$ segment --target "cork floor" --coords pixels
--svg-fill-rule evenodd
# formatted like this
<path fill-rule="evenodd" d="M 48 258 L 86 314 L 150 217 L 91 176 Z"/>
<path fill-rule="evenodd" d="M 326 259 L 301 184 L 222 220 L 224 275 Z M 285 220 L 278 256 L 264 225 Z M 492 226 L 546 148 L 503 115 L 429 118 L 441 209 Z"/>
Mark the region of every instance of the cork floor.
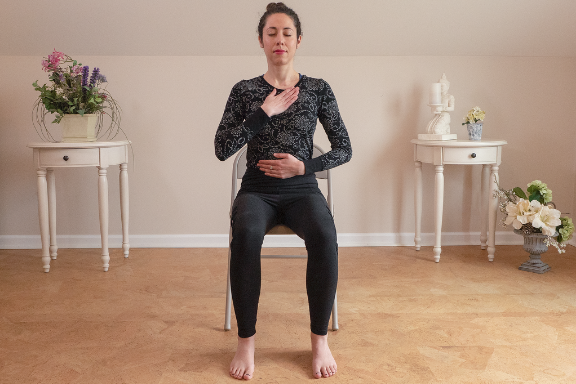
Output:
<path fill-rule="evenodd" d="M 559 255 L 552 249 L 542 257 L 553 269 L 542 276 L 516 269 L 528 256 L 520 246 L 498 246 L 495 261 L 491 264 L 478 246 L 444 247 L 440 264 L 434 263 L 430 246 L 419 252 L 407 247 L 340 248 L 339 313 L 340 331 L 329 333 L 329 341 L 338 365 L 338 375 L 322 381 L 345 383 L 576 383 L 576 248 L 569 246 L 566 254 Z M 110 271 L 103 273 L 98 249 L 61 249 L 48 274 L 43 272 L 39 250 L 0 250 L 0 383 L 233 383 L 227 372 L 236 345 L 235 321 L 231 332 L 223 332 L 227 249 L 133 249 L 129 259 L 122 258 L 120 250 L 111 250 Z M 256 368 L 253 383 L 297 383 L 315 380 L 311 377 L 307 305 L 304 280 L 305 260 L 267 260 L 263 260 L 263 278 L 256 346 Z"/>

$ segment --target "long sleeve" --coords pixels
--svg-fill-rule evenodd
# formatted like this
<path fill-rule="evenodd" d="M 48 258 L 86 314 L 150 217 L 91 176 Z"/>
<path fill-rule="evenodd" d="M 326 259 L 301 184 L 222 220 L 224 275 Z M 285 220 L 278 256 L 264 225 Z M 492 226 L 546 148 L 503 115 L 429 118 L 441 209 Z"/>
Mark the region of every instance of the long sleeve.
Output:
<path fill-rule="evenodd" d="M 340 114 L 335 96 L 329 84 L 321 80 L 323 86 L 322 93 L 322 99 L 320 107 L 318 111 L 318 118 L 326 133 L 331 145 L 331 150 L 320 156 L 314 159 L 304 160 L 304 164 L 306 169 L 306 174 L 333 168 L 349 161 L 352 156 L 352 149 L 348 133 Z"/>
<path fill-rule="evenodd" d="M 234 86 L 228 99 L 223 116 L 216 133 L 214 143 L 216 156 L 219 160 L 224 161 L 238 151 L 256 135 L 266 124 L 270 119 L 262 109 L 258 108 L 252 112 L 247 109 L 243 97 L 244 82 L 242 81 Z"/>

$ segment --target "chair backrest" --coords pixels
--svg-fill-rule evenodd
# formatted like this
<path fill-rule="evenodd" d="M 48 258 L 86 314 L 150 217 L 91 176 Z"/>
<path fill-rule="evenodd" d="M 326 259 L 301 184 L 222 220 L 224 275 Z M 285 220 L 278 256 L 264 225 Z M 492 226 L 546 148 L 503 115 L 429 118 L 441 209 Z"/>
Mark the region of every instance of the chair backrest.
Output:
<path fill-rule="evenodd" d="M 233 164 L 232 183 L 231 206 L 232 206 L 238 191 L 238 180 L 243 177 L 247 167 L 247 163 L 246 156 L 247 146 L 244 146 L 237 154 Z M 330 170 L 325 170 L 316 172 L 316 179 L 325 179 L 327 183 L 327 194 L 326 198 L 329 205 L 330 211 L 334 214 L 332 199 L 332 189 L 331 174 Z M 313 151 L 313 158 L 317 157 L 325 153 L 318 145 L 314 144 Z"/>

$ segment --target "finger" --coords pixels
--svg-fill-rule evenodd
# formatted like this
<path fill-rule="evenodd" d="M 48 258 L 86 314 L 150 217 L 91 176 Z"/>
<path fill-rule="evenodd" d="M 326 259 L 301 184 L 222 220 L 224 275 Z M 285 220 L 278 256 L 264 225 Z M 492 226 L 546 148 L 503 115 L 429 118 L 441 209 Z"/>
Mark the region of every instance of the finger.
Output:
<path fill-rule="evenodd" d="M 280 162 L 280 160 L 272 159 L 262 159 L 256 164 L 258 165 L 262 164 L 263 165 L 278 165 Z"/>
<path fill-rule="evenodd" d="M 265 171 L 265 175 L 270 177 L 279 178 L 283 178 L 279 175 L 281 174 L 266 172 Z"/>
<path fill-rule="evenodd" d="M 268 165 L 266 166 L 259 166 L 259 168 L 261 171 L 268 172 L 279 172 L 282 170 L 281 166 L 276 166 Z"/>

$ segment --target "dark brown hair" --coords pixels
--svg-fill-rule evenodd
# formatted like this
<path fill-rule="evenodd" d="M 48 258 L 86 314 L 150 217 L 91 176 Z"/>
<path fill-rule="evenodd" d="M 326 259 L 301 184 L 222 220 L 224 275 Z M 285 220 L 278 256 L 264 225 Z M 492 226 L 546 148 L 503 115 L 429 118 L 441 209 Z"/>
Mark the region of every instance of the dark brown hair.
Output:
<path fill-rule="evenodd" d="M 263 29 L 266 23 L 268 16 L 279 13 L 283 13 L 291 18 L 296 28 L 297 32 L 297 37 L 302 36 L 301 24 L 298 16 L 294 10 L 286 6 L 284 3 L 280 2 L 276 3 L 272 2 L 267 5 L 265 12 L 260 19 L 258 27 L 258 34 L 261 40 L 263 36 Z"/>

